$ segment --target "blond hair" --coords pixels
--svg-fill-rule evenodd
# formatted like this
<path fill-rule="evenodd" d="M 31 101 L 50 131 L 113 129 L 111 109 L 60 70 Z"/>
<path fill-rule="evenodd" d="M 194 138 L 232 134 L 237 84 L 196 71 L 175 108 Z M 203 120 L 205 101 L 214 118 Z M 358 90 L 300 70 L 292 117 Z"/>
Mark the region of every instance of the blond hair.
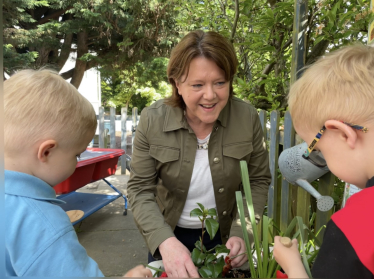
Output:
<path fill-rule="evenodd" d="M 321 58 L 307 69 L 299 80 L 296 81 L 291 87 L 288 98 L 289 109 L 293 120 L 294 125 L 308 129 L 316 132 L 323 126 L 325 121 L 331 119 L 344 121 L 362 125 L 374 119 L 374 48 L 362 45 L 354 45 L 341 48 L 340 50 L 334 51 Z"/>
<path fill-rule="evenodd" d="M 23 70 L 15 74 L 4 82 L 4 118 L 5 152 L 13 152 L 24 146 L 30 146 L 44 139 L 48 139 L 53 138 L 63 144 L 70 146 L 78 143 L 83 137 L 87 137 L 88 132 L 94 134 L 97 123 L 95 112 L 92 106 L 77 90 L 74 86 L 64 80 L 58 73 L 51 70 L 43 69 L 41 70 Z"/>
<path fill-rule="evenodd" d="M 230 97 L 234 95 L 232 84 L 233 78 L 237 70 L 238 62 L 234 48 L 230 42 L 223 36 L 213 31 L 205 32 L 201 30 L 200 30 L 190 32 L 185 36 L 182 39 L 172 51 L 167 70 L 168 79 L 172 87 L 172 96 L 167 99 L 165 103 L 175 107 L 186 108 L 182 96 L 179 95 L 176 85 L 176 81 L 181 81 L 182 76 L 185 75 L 187 79 L 190 64 L 193 59 L 199 57 L 204 57 L 213 61 L 221 69 L 225 72 L 225 79 L 230 82 Z"/>

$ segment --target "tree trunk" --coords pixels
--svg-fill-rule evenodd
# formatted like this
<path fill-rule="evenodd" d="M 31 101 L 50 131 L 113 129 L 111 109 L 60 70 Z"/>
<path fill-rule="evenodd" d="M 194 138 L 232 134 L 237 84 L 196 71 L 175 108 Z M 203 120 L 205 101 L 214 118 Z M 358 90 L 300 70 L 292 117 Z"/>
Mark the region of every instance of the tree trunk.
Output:
<path fill-rule="evenodd" d="M 77 57 L 75 66 L 71 82 L 70 83 L 72 84 L 78 89 L 81 82 L 83 78 L 86 67 L 87 62 L 80 60 L 80 59 L 84 54 L 88 53 L 87 37 L 87 33 L 84 31 L 77 33 Z"/>
<path fill-rule="evenodd" d="M 59 71 L 62 69 L 70 55 L 71 51 L 71 46 L 73 37 L 73 33 L 68 33 L 70 34 L 65 33 L 65 35 L 64 40 L 58 60 L 57 59 L 58 71 Z M 72 14 L 68 14 L 64 17 L 66 17 L 65 21 L 73 19 L 72 18 Z"/>
<path fill-rule="evenodd" d="M 309 65 L 314 63 L 319 57 L 323 56 L 326 52 L 327 49 L 330 42 L 327 40 L 321 40 L 320 42 L 315 45 L 312 49 L 310 54 L 307 58 L 306 61 L 306 65 Z"/>

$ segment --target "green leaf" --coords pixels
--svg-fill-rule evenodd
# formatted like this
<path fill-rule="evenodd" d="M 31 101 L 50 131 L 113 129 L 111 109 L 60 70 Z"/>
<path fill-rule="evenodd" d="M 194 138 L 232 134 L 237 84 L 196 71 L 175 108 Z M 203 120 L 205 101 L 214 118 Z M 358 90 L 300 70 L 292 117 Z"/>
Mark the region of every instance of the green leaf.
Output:
<path fill-rule="evenodd" d="M 316 45 L 321 41 L 325 38 L 324 37 L 323 35 L 319 35 L 314 41 L 314 45 Z"/>
<path fill-rule="evenodd" d="M 205 254 L 198 250 L 199 249 L 194 248 L 191 254 L 191 258 L 195 266 L 201 266 L 203 263 L 206 256 Z"/>
<path fill-rule="evenodd" d="M 248 169 L 247 162 L 245 161 L 240 161 L 241 175 L 243 187 L 244 191 L 250 219 L 252 227 L 255 246 L 254 246 L 256 251 L 258 263 L 257 268 L 260 279 L 266 277 L 266 274 L 263 274 L 262 269 L 262 259 L 260 243 L 258 233 L 253 204 L 249 179 Z M 245 224 L 243 228 L 246 228 Z"/>
<path fill-rule="evenodd" d="M 200 240 L 199 240 L 195 242 L 195 246 L 200 252 L 201 250 L 201 240 Z M 205 246 L 203 244 L 203 252 L 206 253 L 207 251 Z M 201 237 L 199 238 L 201 239 Z"/>
<path fill-rule="evenodd" d="M 198 208 L 193 209 L 190 213 L 190 217 L 197 216 L 197 217 L 201 217 L 203 216 L 203 212 Z"/>
<path fill-rule="evenodd" d="M 304 224 L 302 219 L 300 216 L 296 216 L 297 222 L 299 227 L 301 243 L 302 251 L 302 259 L 307 275 L 308 273 L 309 278 L 313 278 L 312 277 L 309 266 L 308 259 L 305 253 L 304 245 L 305 243 L 303 233 L 300 231 Z"/>
<path fill-rule="evenodd" d="M 208 254 L 205 259 L 205 264 L 208 264 L 216 260 L 217 259 L 215 255 L 213 254 Z"/>
<path fill-rule="evenodd" d="M 216 245 L 214 248 L 214 249 L 216 253 L 217 254 L 221 253 L 225 253 L 229 254 L 230 253 L 230 249 L 229 249 L 223 244 L 219 245 Z"/>
<path fill-rule="evenodd" d="M 204 209 L 205 211 L 205 207 L 200 203 L 197 203 L 203 213 Z"/>
<path fill-rule="evenodd" d="M 253 257 L 253 256 L 251 252 L 251 245 L 249 241 L 248 233 L 246 229 L 246 225 L 245 214 L 243 203 L 243 197 L 241 191 L 236 191 L 235 194 L 236 194 L 236 198 L 237 204 L 243 235 L 244 240 L 248 259 L 251 274 L 253 278 L 257 278 L 254 276 L 258 273 L 255 272 L 257 271 L 254 266 Z"/>
<path fill-rule="evenodd" d="M 214 208 L 212 208 L 208 210 L 208 215 L 214 217 L 218 216 L 217 215 L 216 209 Z"/>
<path fill-rule="evenodd" d="M 204 267 L 201 267 L 198 271 L 201 276 L 201 277 L 206 278 L 214 278 L 213 276 L 213 272 L 214 272 L 213 268 L 210 268 L 206 266 L 202 266 Z"/>
<path fill-rule="evenodd" d="M 206 229 L 209 235 L 211 240 L 212 240 L 217 232 L 219 227 L 219 223 L 215 220 L 211 218 L 209 218 L 205 220 L 205 223 Z"/>

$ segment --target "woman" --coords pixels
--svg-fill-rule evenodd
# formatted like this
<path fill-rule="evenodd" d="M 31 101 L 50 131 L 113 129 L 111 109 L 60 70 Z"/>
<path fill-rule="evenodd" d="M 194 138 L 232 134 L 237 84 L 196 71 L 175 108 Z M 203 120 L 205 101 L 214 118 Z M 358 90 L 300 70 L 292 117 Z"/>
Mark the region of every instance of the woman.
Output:
<path fill-rule="evenodd" d="M 209 248 L 224 243 L 230 250 L 230 256 L 238 255 L 245 252 L 245 248 L 240 225 L 237 221 L 235 191 L 242 190 L 239 161 L 247 160 L 255 211 L 259 219 L 262 214 L 267 199 L 268 187 L 271 180 L 267 152 L 259 119 L 256 109 L 233 96 L 232 82 L 238 63 L 233 46 L 224 37 L 214 32 L 193 31 L 186 35 L 172 51 L 167 72 L 173 90 L 171 98 L 157 102 L 142 111 L 134 142 L 130 179 L 128 183 L 129 200 L 136 223 L 148 246 L 151 255 L 149 259 L 162 257 L 165 269 L 169 277 L 199 277 L 190 257 L 194 244 L 201 234 L 201 224 L 198 218 L 190 218 L 190 211 L 197 207 L 197 201 L 207 208 L 216 208 L 220 227 L 214 240 L 204 239 L 204 244 Z M 233 267 L 238 267 L 247 261 L 247 257 L 243 255 L 232 260 Z"/>

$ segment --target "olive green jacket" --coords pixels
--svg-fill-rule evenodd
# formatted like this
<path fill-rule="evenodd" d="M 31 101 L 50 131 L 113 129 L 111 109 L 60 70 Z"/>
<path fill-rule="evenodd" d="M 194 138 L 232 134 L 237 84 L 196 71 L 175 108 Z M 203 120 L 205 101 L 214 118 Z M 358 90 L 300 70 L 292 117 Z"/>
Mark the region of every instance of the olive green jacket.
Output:
<path fill-rule="evenodd" d="M 155 257 L 159 257 L 158 246 L 168 238 L 174 236 L 173 231 L 181 215 L 187 196 L 194 164 L 197 144 L 197 138 L 185 119 L 182 109 L 165 105 L 162 99 L 142 111 L 141 116 L 134 140 L 130 179 L 128 183 L 128 195 L 131 208 L 135 221 L 148 246 L 149 250 Z M 256 109 L 251 105 L 235 97 L 230 99 L 220 114 L 213 128 L 209 142 L 208 153 L 222 240 L 225 244 L 230 236 L 243 236 L 241 227 L 236 216 L 237 209 L 235 195 L 235 191 L 242 190 L 239 160 L 247 161 L 255 212 L 258 219 L 262 216 L 267 199 L 269 185 L 271 181 L 268 155 L 259 118 Z M 247 230 L 251 232 L 251 228 L 247 224 Z"/>

